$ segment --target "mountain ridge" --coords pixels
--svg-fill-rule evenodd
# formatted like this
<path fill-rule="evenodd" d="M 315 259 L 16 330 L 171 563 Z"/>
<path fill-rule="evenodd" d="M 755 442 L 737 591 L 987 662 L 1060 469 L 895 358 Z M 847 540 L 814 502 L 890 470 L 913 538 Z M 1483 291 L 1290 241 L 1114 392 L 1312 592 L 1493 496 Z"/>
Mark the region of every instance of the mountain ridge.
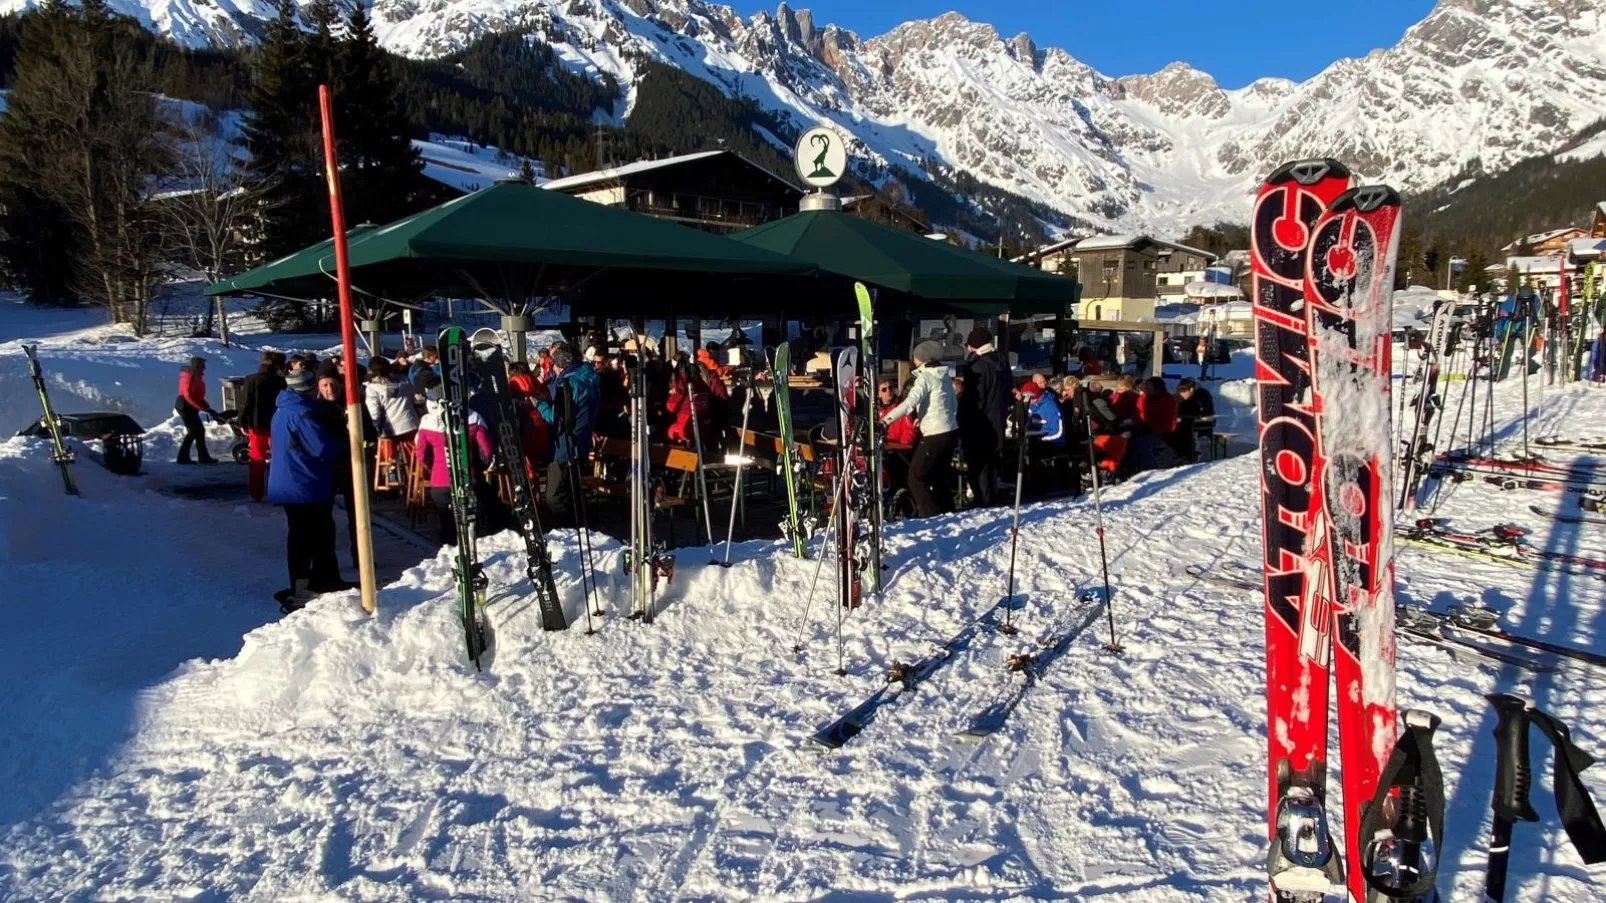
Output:
<path fill-rule="evenodd" d="M 442 56 L 489 32 L 517 31 L 550 44 L 570 70 L 614 78 L 625 90 L 609 116 L 617 121 L 628 115 L 644 61 L 657 60 L 712 83 L 729 96 L 749 98 L 799 128 L 826 123 L 845 133 L 862 173 L 874 181 L 896 167 L 917 172 L 955 171 L 1102 227 L 1180 232 L 1193 223 L 1241 219 L 1258 176 L 1288 158 L 1338 155 L 1363 175 L 1409 190 L 1428 189 L 1475 163 L 1489 173 L 1558 148 L 1599 115 L 1589 98 L 1606 93 L 1606 0 L 1441 0 L 1393 46 L 1335 61 L 1305 82 L 1263 77 L 1237 89 L 1223 89 L 1211 75 L 1178 60 L 1153 73 L 1109 77 L 1060 48 L 1040 45 L 1026 32 L 1011 36 L 954 12 L 905 22 L 868 39 L 787 4 L 748 16 L 707 0 L 372 0 L 376 32 L 386 49 L 415 58 Z M 189 47 L 249 43 L 274 9 L 262 0 L 113 0 L 112 7 Z M 23 8 L 35 0 L 3 0 L 0 10 Z"/>

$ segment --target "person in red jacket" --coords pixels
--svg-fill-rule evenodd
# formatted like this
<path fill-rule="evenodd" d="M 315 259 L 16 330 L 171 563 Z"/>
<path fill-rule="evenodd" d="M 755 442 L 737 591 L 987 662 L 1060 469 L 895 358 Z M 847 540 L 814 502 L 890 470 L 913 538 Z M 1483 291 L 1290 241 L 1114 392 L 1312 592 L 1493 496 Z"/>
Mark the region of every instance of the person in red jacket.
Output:
<path fill-rule="evenodd" d="M 202 464 L 214 464 L 217 460 L 211 456 L 206 445 L 204 427 L 200 416 L 202 412 L 215 416 L 215 412 L 207 400 L 204 376 L 206 361 L 203 357 L 195 356 L 180 371 L 175 411 L 181 418 L 186 430 L 178 451 L 177 464 L 191 464 L 190 450 L 193 444 L 197 453 L 197 460 Z"/>
<path fill-rule="evenodd" d="M 1175 431 L 1178 421 L 1178 406 L 1175 397 L 1169 392 L 1163 379 L 1156 377 L 1151 377 L 1144 382 L 1142 393 L 1137 397 L 1137 418 L 1149 431 L 1165 437 Z"/>
<path fill-rule="evenodd" d="M 672 377 L 665 410 L 669 420 L 667 437 L 671 442 L 690 444 L 701 438 L 706 454 L 710 437 L 704 435 L 708 426 L 709 390 L 700 375 L 690 372 L 690 368 L 682 368 Z M 691 417 L 698 417 L 697 430 L 694 434 Z"/>
<path fill-rule="evenodd" d="M 536 382 L 527 364 L 515 361 L 509 368 L 509 388 L 521 419 L 521 445 L 527 473 L 533 484 L 544 467 L 544 461 L 549 455 L 551 442 L 548 425 L 533 401 L 535 397 L 550 398 L 549 391 L 545 385 Z"/>
<path fill-rule="evenodd" d="M 1121 422 L 1138 421 L 1138 397 L 1135 377 L 1124 374 L 1117 378 L 1114 388 L 1107 397 L 1110 408 Z"/>
<path fill-rule="evenodd" d="M 885 445 L 912 448 L 918 437 L 916 423 L 912 414 L 908 414 L 886 426 Z M 898 400 L 893 380 L 881 380 L 878 386 L 878 416 L 884 416 L 897 406 Z"/>

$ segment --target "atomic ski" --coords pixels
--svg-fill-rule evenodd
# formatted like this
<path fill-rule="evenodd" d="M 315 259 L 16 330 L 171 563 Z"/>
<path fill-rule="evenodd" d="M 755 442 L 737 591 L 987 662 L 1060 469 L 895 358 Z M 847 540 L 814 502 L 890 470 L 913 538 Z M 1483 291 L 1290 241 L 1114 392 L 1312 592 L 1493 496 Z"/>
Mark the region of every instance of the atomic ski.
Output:
<path fill-rule="evenodd" d="M 1369 877 L 1360 860 L 1367 840 L 1359 834 L 1366 803 L 1373 798 L 1390 747 L 1396 739 L 1394 677 L 1393 479 L 1389 396 L 1394 269 L 1399 239 L 1400 196 L 1387 186 L 1363 186 L 1338 196 L 1313 228 L 1306 268 L 1305 292 L 1317 441 L 1311 519 L 1313 542 L 1309 559 L 1316 585 L 1305 589 L 1336 617 L 1333 668 L 1335 676 L 1349 888 L 1355 899 L 1366 899 Z"/>
<path fill-rule="evenodd" d="M 1080 595 L 1065 628 L 1049 635 L 1030 652 L 1010 656 L 1005 660 L 1008 674 L 1015 677 L 1003 691 L 974 715 L 956 735 L 960 740 L 981 741 L 1000 730 L 1028 692 L 1039 682 L 1044 672 L 1070 648 L 1071 644 L 1097 622 L 1107 602 L 1103 594 L 1096 590 Z"/>
<path fill-rule="evenodd" d="M 475 533 L 477 506 L 474 493 L 473 450 L 469 434 L 469 399 L 470 351 L 465 331 L 459 327 L 447 327 L 438 336 L 443 396 L 442 410 L 446 436 L 446 451 L 450 480 L 452 516 L 456 526 L 457 542 L 454 570 L 459 597 L 460 617 L 463 626 L 468 657 L 478 670 L 481 656 L 486 650 L 488 631 L 484 618 L 484 609 L 487 580 L 477 554 Z"/>
<path fill-rule="evenodd" d="M 1310 537 L 1316 433 L 1310 387 L 1309 330 L 1304 311 L 1305 269 L 1312 228 L 1330 203 L 1349 187 L 1349 171 L 1336 160 L 1311 160 L 1285 164 L 1266 178 L 1257 195 L 1251 220 L 1251 256 L 1260 450 L 1267 672 L 1270 883 L 1278 900 L 1319 899 L 1332 885 L 1342 883 L 1342 866 L 1329 836 L 1325 811 L 1330 617 L 1307 588 L 1305 550 Z"/>
<path fill-rule="evenodd" d="M 43 412 L 43 419 L 51 439 L 53 448 L 51 460 L 58 465 L 66 494 L 78 495 L 79 491 L 68 467 L 76 457 L 66 446 L 61 433 L 60 423 L 53 411 L 37 354 L 37 345 L 23 345 L 23 350 L 28 359 L 30 372 Z"/>
<path fill-rule="evenodd" d="M 513 511 L 519 531 L 525 541 L 527 556 L 526 571 L 535 592 L 544 630 L 565 630 L 568 625 L 556 587 L 551 560 L 540 521 L 535 492 L 525 468 L 519 429 L 521 423 L 508 382 L 508 373 L 500 337 L 494 329 L 481 328 L 470 337 L 474 366 L 481 390 L 488 392 L 495 404 L 498 416 L 496 426 L 498 453 L 512 489 Z"/>
<path fill-rule="evenodd" d="M 809 737 L 812 743 L 828 748 L 838 748 L 860 733 L 887 707 L 901 702 L 911 690 L 969 647 L 982 632 L 989 629 L 995 613 L 1008 600 L 1000 600 L 931 653 L 910 664 L 895 661 L 886 671 L 886 683 L 870 696 L 837 719 L 822 727 Z"/>

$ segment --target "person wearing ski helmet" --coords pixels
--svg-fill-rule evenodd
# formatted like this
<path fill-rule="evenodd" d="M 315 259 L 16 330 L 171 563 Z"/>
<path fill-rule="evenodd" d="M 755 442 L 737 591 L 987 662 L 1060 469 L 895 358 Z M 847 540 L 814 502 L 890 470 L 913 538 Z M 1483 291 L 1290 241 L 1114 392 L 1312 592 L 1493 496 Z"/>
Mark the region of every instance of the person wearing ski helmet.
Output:
<path fill-rule="evenodd" d="M 205 430 L 200 416 L 203 412 L 215 417 L 216 413 L 206 399 L 206 388 L 204 378 L 206 359 L 195 355 L 180 371 L 177 396 L 174 409 L 184 424 L 185 432 L 178 451 L 176 462 L 180 464 L 191 464 L 190 450 L 193 444 L 197 452 L 197 461 L 202 464 L 213 464 L 217 463 L 208 451 L 205 438 Z"/>
<path fill-rule="evenodd" d="M 580 485 L 577 467 L 589 458 L 600 401 L 600 382 L 595 370 L 579 361 L 572 347 L 564 342 L 557 342 L 550 348 L 554 374 L 549 384 L 550 398 L 535 398 L 535 404 L 543 419 L 556 427 L 551 430 L 552 440 L 551 460 L 547 470 L 546 502 L 561 522 L 572 519 L 576 503 L 571 487 Z"/>
<path fill-rule="evenodd" d="M 954 391 L 951 372 L 941 361 L 942 345 L 927 340 L 916 346 L 912 355 L 915 366 L 906 398 L 879 415 L 881 422 L 889 426 L 910 413 L 916 417 L 919 435 L 910 458 L 908 473 L 908 488 L 919 518 L 930 517 L 953 510 L 953 456 L 960 438 L 957 416 L 958 400 Z"/>

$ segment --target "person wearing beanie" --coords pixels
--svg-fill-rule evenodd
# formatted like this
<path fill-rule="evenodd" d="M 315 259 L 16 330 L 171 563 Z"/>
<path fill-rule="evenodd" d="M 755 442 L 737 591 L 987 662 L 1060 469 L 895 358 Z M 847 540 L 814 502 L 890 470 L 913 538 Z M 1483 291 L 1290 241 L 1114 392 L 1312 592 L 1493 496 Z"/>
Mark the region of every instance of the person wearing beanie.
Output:
<path fill-rule="evenodd" d="M 1012 405 L 1013 386 L 1008 365 L 994 347 L 992 333 L 984 327 L 976 327 L 966 336 L 967 356 L 959 371 L 962 388 L 958 400 L 958 418 L 960 441 L 967 467 L 967 479 L 974 502 L 979 508 L 994 505 L 1006 423 Z"/>
<path fill-rule="evenodd" d="M 892 424 L 905 415 L 915 415 L 920 435 L 911 454 L 908 472 L 908 488 L 919 518 L 930 517 L 953 510 L 953 456 L 959 441 L 958 422 L 956 416 L 957 401 L 953 388 L 951 371 L 941 362 L 942 346 L 935 342 L 927 341 L 917 344 L 912 355 L 915 367 L 908 393 L 903 401 L 880 414 L 882 424 Z"/>
<path fill-rule="evenodd" d="M 579 363 L 572 347 L 564 342 L 556 342 L 549 349 L 554 372 L 548 384 L 551 396 L 534 400 L 542 419 L 551 424 L 552 450 L 547 472 L 546 502 L 561 523 L 571 523 L 576 504 L 571 489 L 581 483 L 577 468 L 589 459 L 600 402 L 600 380 L 594 368 Z"/>
<path fill-rule="evenodd" d="M 180 444 L 177 459 L 178 464 L 191 464 L 190 451 L 193 444 L 198 454 L 197 459 L 201 464 L 217 464 L 207 449 L 204 427 L 200 415 L 204 412 L 215 416 L 215 412 L 205 397 L 206 390 L 204 376 L 206 359 L 195 355 L 180 371 L 177 396 L 174 409 L 184 424 L 185 434 Z"/>
<path fill-rule="evenodd" d="M 261 353 L 258 371 L 243 379 L 238 423 L 246 435 L 248 454 L 248 493 L 253 500 L 262 501 L 266 491 L 266 476 L 271 445 L 271 425 L 277 398 L 287 385 L 284 377 L 285 359 L 283 352 L 267 350 Z"/>
<path fill-rule="evenodd" d="M 331 432 L 320 409 L 323 403 L 315 396 L 313 372 L 304 368 L 291 371 L 285 378 L 286 388 L 279 393 L 271 421 L 271 447 L 277 450 L 267 476 L 267 501 L 284 507 L 287 524 L 287 567 L 291 588 L 280 597 L 287 612 L 300 607 L 314 594 L 350 588 L 340 575 L 335 550 L 335 533 L 332 511 L 334 495 L 334 470 L 344 445 Z"/>

